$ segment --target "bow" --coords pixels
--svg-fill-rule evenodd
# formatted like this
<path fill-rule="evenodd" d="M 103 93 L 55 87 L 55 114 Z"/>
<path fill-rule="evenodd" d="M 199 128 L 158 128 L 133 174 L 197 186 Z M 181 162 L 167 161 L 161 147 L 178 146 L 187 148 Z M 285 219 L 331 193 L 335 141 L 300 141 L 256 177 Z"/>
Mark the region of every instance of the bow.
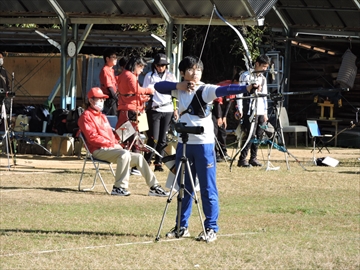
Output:
<path fill-rule="evenodd" d="M 231 28 L 233 29 L 240 39 L 245 51 L 244 55 L 244 59 L 247 70 L 251 73 L 252 73 L 253 69 L 250 52 L 248 48 L 247 44 L 245 40 L 239 31 L 231 24 L 224 18 L 222 17 L 216 8 L 215 4 L 214 6 L 214 10 L 218 17 L 226 24 Z"/>
<path fill-rule="evenodd" d="M 249 49 L 245 40 L 241 33 L 231 24 L 224 18 L 221 15 L 216 8 L 215 4 L 214 6 L 214 10 L 217 16 L 227 25 L 232 29 L 233 29 L 238 36 L 244 48 L 245 53 L 244 54 L 244 60 L 246 67 L 249 72 L 251 77 L 254 70 L 253 65 L 251 59 L 251 55 Z M 243 146 L 235 155 L 232 159 L 230 165 L 230 170 L 231 172 L 232 165 L 237 156 L 238 156 L 245 147 L 249 142 L 252 136 L 255 126 L 257 99 L 256 97 L 255 106 L 249 119 L 251 123 L 251 124 L 248 136 L 246 141 Z"/>

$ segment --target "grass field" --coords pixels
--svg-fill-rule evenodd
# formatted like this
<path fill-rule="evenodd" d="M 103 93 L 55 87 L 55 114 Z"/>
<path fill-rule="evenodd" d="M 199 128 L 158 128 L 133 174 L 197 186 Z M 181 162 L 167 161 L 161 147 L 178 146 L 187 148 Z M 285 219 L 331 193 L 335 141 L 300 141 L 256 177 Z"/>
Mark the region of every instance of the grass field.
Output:
<path fill-rule="evenodd" d="M 107 196 L 100 184 L 92 192 L 79 192 L 77 188 L 82 161 L 72 157 L 56 158 L 22 156 L 17 158 L 17 166 L 9 171 L 6 167 L 8 160 L 1 156 L 0 196 L 0 269 L 360 269 L 360 171 L 360 149 L 331 150 L 341 163 L 336 167 L 315 166 L 307 162 L 311 157 L 310 150 L 306 149 L 303 154 L 296 152 L 306 169 L 306 171 L 290 157 L 288 170 L 282 156 L 275 157 L 273 164 L 281 168 L 276 171 L 267 171 L 263 168 L 253 168 L 247 169 L 234 167 L 231 173 L 226 163 L 218 163 L 218 185 L 220 197 L 220 214 L 218 240 L 212 243 L 197 242 L 193 239 L 201 230 L 200 220 L 195 205 L 189 228 L 192 238 L 169 240 L 164 238 L 165 233 L 174 226 L 176 211 L 176 198 L 171 202 L 165 218 L 159 243 L 154 241 L 157 234 L 166 203 L 166 198 L 147 197 L 148 189 L 143 178 L 131 175 L 130 190 L 132 194 L 128 197 Z M 105 167 L 102 173 L 110 189 L 114 180 Z M 157 172 L 158 179 L 164 185 L 168 174 Z M 90 181 L 93 171 L 89 164 L 85 175 Z"/>

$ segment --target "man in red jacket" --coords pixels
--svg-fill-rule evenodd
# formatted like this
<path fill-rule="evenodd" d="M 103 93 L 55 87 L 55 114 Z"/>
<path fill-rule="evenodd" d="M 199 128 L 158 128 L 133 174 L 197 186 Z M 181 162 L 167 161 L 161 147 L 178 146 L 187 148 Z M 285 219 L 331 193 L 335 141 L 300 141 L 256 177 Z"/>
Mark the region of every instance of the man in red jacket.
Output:
<path fill-rule="evenodd" d="M 103 160 L 117 164 L 115 177 L 115 181 L 111 195 L 127 196 L 131 193 L 127 190 L 129 182 L 130 172 L 130 167 L 136 166 L 145 179 L 148 186 L 150 187 L 149 196 L 167 197 L 169 193 L 162 189 L 157 180 L 153 172 L 144 158 L 140 153 L 134 153 L 122 148 L 115 136 L 108 120 L 102 112 L 104 105 L 104 100 L 110 96 L 104 94 L 100 88 L 94 87 L 87 94 L 89 103 L 88 107 L 80 117 L 78 121 L 79 128 L 84 137 L 89 150 L 96 159 Z"/>

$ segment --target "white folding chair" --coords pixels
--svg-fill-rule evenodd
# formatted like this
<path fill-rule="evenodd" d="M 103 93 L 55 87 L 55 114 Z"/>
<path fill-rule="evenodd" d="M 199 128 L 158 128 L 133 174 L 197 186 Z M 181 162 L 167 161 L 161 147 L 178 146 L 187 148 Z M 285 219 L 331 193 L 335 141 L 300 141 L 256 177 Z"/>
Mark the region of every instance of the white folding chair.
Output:
<path fill-rule="evenodd" d="M 79 136 L 86 150 L 86 157 L 84 158 L 84 162 L 79 182 L 78 189 L 80 191 L 88 191 L 93 190 L 96 184 L 97 177 L 98 178 L 99 178 L 105 190 L 108 194 L 111 194 L 107 188 L 105 183 L 101 175 L 100 170 L 100 166 L 101 164 L 106 165 L 108 165 L 111 171 L 113 176 L 115 177 L 115 173 L 111 162 L 109 162 L 97 159 L 93 157 L 88 148 L 84 137 L 80 132 Z M 82 188 L 81 186 L 87 161 L 89 161 L 88 160 L 92 162 L 93 165 L 95 170 L 95 174 L 92 186 L 89 188 Z"/>
<path fill-rule="evenodd" d="M 283 133 L 294 133 L 295 141 L 295 146 L 297 149 L 297 133 L 301 133 L 301 132 L 305 133 L 305 138 L 306 148 L 308 145 L 308 139 L 307 141 L 308 136 L 307 135 L 308 129 L 306 126 L 298 125 L 290 125 L 288 116 L 287 111 L 285 107 L 278 108 L 279 111 L 280 109 L 280 119 L 282 126 Z"/>

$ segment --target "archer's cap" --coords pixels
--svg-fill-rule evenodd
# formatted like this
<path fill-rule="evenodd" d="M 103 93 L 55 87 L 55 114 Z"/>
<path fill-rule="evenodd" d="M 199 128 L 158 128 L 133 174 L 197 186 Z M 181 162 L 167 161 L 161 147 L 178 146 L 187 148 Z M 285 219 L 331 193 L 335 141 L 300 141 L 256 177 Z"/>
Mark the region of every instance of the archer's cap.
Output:
<path fill-rule="evenodd" d="M 167 65 L 170 63 L 167 60 L 167 58 L 165 54 L 162 54 L 161 53 L 157 54 L 154 58 L 154 64 L 157 65 Z"/>
<path fill-rule="evenodd" d="M 102 90 L 98 87 L 95 87 L 91 88 L 87 95 L 89 99 L 94 97 L 97 98 L 110 98 L 108 97 L 110 96 L 103 94 Z"/>

